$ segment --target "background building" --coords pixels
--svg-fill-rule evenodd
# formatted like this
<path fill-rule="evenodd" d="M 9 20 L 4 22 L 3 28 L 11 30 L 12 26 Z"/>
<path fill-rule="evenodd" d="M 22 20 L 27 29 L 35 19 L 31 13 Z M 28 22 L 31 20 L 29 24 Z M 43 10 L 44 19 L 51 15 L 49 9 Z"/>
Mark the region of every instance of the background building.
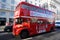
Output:
<path fill-rule="evenodd" d="M 14 13 L 14 6 L 15 0 L 0 0 L 0 25 L 5 25 L 5 23 L 11 21 L 12 17 L 13 19 Z"/>
<path fill-rule="evenodd" d="M 55 18 L 56 20 L 60 20 L 60 7 L 59 9 L 60 5 L 60 1 L 58 0 L 47 0 L 43 1 L 43 0 L 40 2 L 42 7 L 52 11 L 56 13 L 57 16 Z"/>
<path fill-rule="evenodd" d="M 57 6 L 57 16 L 56 20 L 60 20 L 60 0 L 52 0 L 54 1 L 56 6 Z"/>
<path fill-rule="evenodd" d="M 23 2 L 21 1 L 26 2 L 27 2 L 34 5 L 39 6 L 40 6 L 40 1 L 42 0 L 17 0 L 19 1 L 15 0 L 16 2 L 16 6 L 19 2 Z"/>

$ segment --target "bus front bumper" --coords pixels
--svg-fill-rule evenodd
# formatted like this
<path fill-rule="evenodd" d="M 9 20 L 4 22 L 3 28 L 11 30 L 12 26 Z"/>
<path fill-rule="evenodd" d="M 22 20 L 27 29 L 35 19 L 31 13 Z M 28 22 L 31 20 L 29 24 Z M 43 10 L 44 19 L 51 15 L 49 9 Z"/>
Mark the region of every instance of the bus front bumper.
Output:
<path fill-rule="evenodd" d="M 12 35 L 13 34 L 15 36 L 21 35 L 20 34 L 22 30 L 22 28 L 18 28 L 20 29 L 13 29 Z"/>

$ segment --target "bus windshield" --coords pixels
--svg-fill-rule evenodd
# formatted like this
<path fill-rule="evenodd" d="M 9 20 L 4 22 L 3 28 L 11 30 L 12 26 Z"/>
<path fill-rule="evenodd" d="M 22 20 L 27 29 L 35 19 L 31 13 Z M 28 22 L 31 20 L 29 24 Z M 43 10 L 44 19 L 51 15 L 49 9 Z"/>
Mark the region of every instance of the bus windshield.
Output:
<path fill-rule="evenodd" d="M 15 21 L 16 24 L 20 24 L 24 21 L 20 18 L 16 18 Z"/>

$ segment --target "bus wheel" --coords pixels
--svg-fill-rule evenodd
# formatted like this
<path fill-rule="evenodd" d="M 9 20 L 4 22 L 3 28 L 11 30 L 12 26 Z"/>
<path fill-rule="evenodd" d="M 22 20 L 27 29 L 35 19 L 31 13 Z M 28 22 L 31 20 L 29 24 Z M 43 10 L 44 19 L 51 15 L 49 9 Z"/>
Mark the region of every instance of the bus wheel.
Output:
<path fill-rule="evenodd" d="M 28 37 L 29 35 L 28 31 L 24 30 L 23 30 L 20 35 L 21 39 L 22 37 L 23 39 Z"/>

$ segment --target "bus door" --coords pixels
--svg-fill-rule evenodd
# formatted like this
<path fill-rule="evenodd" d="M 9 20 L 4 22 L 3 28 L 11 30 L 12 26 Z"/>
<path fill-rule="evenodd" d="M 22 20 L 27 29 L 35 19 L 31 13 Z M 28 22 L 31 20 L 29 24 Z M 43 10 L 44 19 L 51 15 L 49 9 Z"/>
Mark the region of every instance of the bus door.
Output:
<path fill-rule="evenodd" d="M 36 29 L 37 33 L 41 33 L 46 32 L 46 25 L 44 21 L 40 20 L 38 20 L 37 23 Z"/>
<path fill-rule="evenodd" d="M 32 17 L 30 24 L 31 29 L 30 27 L 31 31 L 32 34 L 37 34 L 36 31 L 36 25 L 37 19 L 33 18 Z"/>

